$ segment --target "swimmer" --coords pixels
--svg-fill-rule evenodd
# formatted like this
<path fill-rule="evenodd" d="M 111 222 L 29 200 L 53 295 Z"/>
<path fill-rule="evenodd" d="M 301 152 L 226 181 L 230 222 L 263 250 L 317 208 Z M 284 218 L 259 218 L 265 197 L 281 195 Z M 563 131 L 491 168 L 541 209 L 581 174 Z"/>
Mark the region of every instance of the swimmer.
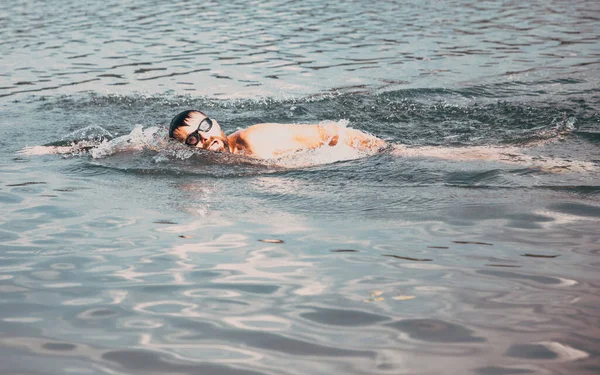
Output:
<path fill-rule="evenodd" d="M 342 143 L 360 151 L 369 152 L 375 152 L 384 148 L 386 144 L 383 140 L 355 129 L 345 127 L 336 123 L 314 124 L 289 124 L 267 123 L 256 124 L 226 136 L 217 121 L 197 110 L 187 110 L 176 115 L 171 122 L 168 136 L 191 147 L 204 149 L 216 152 L 237 154 L 255 158 L 266 159 L 280 157 L 297 151 L 315 149 L 325 146 L 334 146 Z"/>
<path fill-rule="evenodd" d="M 266 123 L 253 125 L 245 129 L 237 131 L 227 136 L 221 129 L 217 121 L 196 110 L 189 110 L 178 114 L 172 119 L 168 136 L 190 147 L 209 150 L 215 152 L 242 155 L 257 159 L 269 159 L 287 156 L 299 151 L 344 145 L 367 155 L 371 155 L 384 150 L 391 155 L 412 158 L 429 158 L 462 161 L 485 161 L 539 168 L 544 171 L 553 173 L 594 171 L 599 169 L 594 162 L 528 155 L 526 146 L 515 146 L 497 145 L 452 147 L 430 146 L 410 146 L 393 143 L 389 144 L 374 136 L 335 122 L 315 124 L 286 124 Z M 144 140 L 148 137 L 140 127 L 135 129 L 132 133 L 106 142 L 89 141 L 85 140 L 67 145 L 50 145 L 26 147 L 19 152 L 20 155 L 31 155 L 64 154 L 79 155 L 88 151 L 95 159 L 124 151 L 140 151 L 147 148 L 159 152 L 162 148 Z M 560 134 L 547 142 L 560 139 L 564 135 Z M 156 130 L 149 129 L 149 134 Z"/>

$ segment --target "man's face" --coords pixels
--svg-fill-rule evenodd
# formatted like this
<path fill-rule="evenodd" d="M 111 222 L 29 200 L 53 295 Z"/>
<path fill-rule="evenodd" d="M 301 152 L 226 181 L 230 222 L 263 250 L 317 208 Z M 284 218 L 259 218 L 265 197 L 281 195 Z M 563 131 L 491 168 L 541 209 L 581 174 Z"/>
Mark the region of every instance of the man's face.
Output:
<path fill-rule="evenodd" d="M 201 148 L 216 152 L 229 152 L 229 148 L 227 138 L 221 129 L 217 121 L 209 118 L 200 112 L 192 112 L 184 122 L 183 126 L 178 127 L 172 134 L 177 140 L 190 146 L 190 147 Z"/>

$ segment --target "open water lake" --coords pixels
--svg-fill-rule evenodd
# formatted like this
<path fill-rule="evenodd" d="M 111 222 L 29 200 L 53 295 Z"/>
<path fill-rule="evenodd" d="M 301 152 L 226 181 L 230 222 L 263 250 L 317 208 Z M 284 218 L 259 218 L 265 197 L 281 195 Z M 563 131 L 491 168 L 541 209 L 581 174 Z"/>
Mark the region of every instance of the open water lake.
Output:
<path fill-rule="evenodd" d="M 596 1 L 317 1 L 146 1 L 10 0 L 0 3 L 0 375 L 228 374 L 302 375 L 361 374 L 600 374 L 600 3 Z M 296 154 L 279 160 L 260 162 L 188 150 L 167 140 L 166 128 L 175 113 L 195 108 L 218 120 L 226 134 L 259 122 L 302 123 L 339 122 L 384 138 L 391 147 L 375 156 L 334 148 Z M 71 152 L 49 155 L 43 145 L 73 146 Z"/>

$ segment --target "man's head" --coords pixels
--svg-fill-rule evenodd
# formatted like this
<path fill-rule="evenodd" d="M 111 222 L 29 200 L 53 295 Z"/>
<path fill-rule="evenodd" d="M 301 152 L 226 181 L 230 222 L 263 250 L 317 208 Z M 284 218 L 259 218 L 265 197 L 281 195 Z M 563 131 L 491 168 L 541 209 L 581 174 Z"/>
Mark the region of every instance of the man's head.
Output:
<path fill-rule="evenodd" d="M 169 132 L 169 137 L 173 138 L 192 147 L 201 148 L 218 152 L 229 152 L 229 144 L 226 136 L 220 127 L 216 120 L 210 119 L 202 112 L 195 110 L 187 110 L 176 115 L 171 122 Z"/>

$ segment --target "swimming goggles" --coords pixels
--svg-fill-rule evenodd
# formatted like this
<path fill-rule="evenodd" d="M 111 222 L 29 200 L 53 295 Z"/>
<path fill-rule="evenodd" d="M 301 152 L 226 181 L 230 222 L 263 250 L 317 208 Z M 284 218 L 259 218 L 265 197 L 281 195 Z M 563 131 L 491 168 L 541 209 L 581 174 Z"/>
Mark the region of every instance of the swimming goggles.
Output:
<path fill-rule="evenodd" d="M 193 146 L 197 145 L 200 141 L 200 137 L 199 132 L 208 132 L 212 128 L 213 124 L 212 120 L 210 118 L 206 117 L 205 119 L 201 121 L 197 129 L 186 138 L 185 144 L 190 145 L 188 146 Z"/>

